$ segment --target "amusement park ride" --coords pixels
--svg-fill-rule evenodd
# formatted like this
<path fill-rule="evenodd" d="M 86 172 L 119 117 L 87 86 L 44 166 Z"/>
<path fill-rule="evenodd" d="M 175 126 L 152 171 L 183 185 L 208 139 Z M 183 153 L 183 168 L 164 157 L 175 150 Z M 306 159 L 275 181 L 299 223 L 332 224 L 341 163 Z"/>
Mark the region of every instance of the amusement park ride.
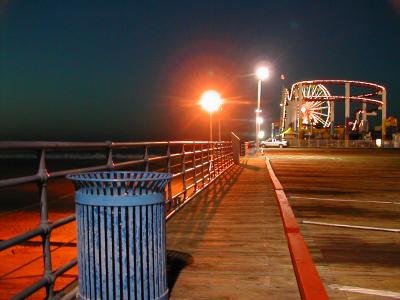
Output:
<path fill-rule="evenodd" d="M 366 82 L 346 80 L 311 80 L 309 81 L 303 81 L 293 84 L 290 90 L 284 88 L 282 94 L 280 125 L 280 134 L 287 136 L 297 136 L 299 139 L 307 135 L 312 136 L 313 132 L 322 132 L 330 137 L 343 138 L 347 141 L 352 134 L 356 133 L 360 136 L 364 137 L 368 134 L 369 130 L 368 120 L 367 116 L 377 116 L 379 111 L 381 111 L 381 135 L 383 140 L 386 135 L 386 88 L 377 84 Z M 345 113 L 344 117 L 345 125 L 336 127 L 342 128 L 340 135 L 335 127 L 335 107 L 340 102 L 344 102 Z M 351 103 L 357 103 L 357 108 L 353 119 L 350 118 Z M 345 93 L 332 93 L 339 90 Z"/>

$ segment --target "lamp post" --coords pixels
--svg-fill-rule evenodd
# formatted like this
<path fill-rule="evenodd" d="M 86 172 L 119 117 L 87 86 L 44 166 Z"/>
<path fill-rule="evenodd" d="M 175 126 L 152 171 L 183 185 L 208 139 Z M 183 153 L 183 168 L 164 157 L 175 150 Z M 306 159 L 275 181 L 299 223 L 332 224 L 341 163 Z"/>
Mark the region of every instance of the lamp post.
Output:
<path fill-rule="evenodd" d="M 259 148 L 259 141 L 260 139 L 259 135 L 261 122 L 259 121 L 261 120 L 259 115 L 262 110 L 260 109 L 261 91 L 261 82 L 265 80 L 269 77 L 269 72 L 268 68 L 264 67 L 259 67 L 256 72 L 256 75 L 258 79 L 258 94 L 257 101 L 256 118 L 256 150 L 258 154 Z"/>
<path fill-rule="evenodd" d="M 214 140 L 213 139 L 212 122 L 212 116 L 213 112 L 219 110 L 223 102 L 219 93 L 213 90 L 208 90 L 202 94 L 200 101 L 200 104 L 204 110 L 208 111 L 210 115 L 210 141 Z M 221 138 L 220 129 L 220 121 L 219 124 L 219 139 Z"/>
<path fill-rule="evenodd" d="M 218 140 L 220 143 L 221 139 L 221 117 L 222 105 L 219 110 L 218 117 Z"/>

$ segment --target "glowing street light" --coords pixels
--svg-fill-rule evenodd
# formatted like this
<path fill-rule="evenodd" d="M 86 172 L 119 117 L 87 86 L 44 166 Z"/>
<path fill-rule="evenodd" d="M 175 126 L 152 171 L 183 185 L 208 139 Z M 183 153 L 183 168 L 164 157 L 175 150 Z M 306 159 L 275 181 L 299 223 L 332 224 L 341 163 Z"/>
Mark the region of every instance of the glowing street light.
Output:
<path fill-rule="evenodd" d="M 260 125 L 261 123 L 262 125 L 264 121 L 262 117 L 258 117 L 256 120 L 256 123 Z"/>
<path fill-rule="evenodd" d="M 208 90 L 202 94 L 200 101 L 200 105 L 207 111 L 211 113 L 217 111 L 222 104 L 222 100 L 219 93 L 213 90 Z"/>
<path fill-rule="evenodd" d="M 261 82 L 265 80 L 269 77 L 269 69 L 264 66 L 260 66 L 256 71 L 256 76 L 258 79 L 258 96 L 257 100 L 256 119 L 256 148 L 257 154 L 259 150 L 260 130 L 260 125 L 263 123 L 259 121 L 263 118 L 260 118 L 259 114 L 261 111 L 260 107 L 261 93 Z"/>
<path fill-rule="evenodd" d="M 204 110 L 208 111 L 210 114 L 210 141 L 214 140 L 213 139 L 212 128 L 212 113 L 220 109 L 221 106 L 223 102 L 219 93 L 213 90 L 208 90 L 202 94 L 200 101 L 200 104 Z M 220 125 L 219 127 L 219 140 L 221 135 L 220 132 Z"/>
<path fill-rule="evenodd" d="M 269 72 L 268 68 L 264 67 L 259 67 L 256 72 L 256 75 L 258 79 L 262 81 L 266 80 L 269 76 Z"/>
<path fill-rule="evenodd" d="M 260 130 L 258 134 L 258 138 L 261 139 L 263 139 L 265 136 L 265 132 L 262 130 Z"/>

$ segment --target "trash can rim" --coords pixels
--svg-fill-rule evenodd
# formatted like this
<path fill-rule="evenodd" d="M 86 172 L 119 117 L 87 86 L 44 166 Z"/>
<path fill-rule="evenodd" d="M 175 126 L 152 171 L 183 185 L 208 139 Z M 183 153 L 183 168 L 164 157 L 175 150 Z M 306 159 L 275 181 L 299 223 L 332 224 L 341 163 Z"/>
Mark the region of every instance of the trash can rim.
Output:
<path fill-rule="evenodd" d="M 66 178 L 73 181 L 92 182 L 128 182 L 126 181 L 132 182 L 151 181 L 155 181 L 168 180 L 172 179 L 172 173 L 157 172 L 135 171 L 107 171 L 101 172 L 88 172 L 72 174 L 67 175 Z M 148 176 L 150 177 L 132 178 L 96 178 L 84 177 L 90 175 L 91 176 L 95 174 L 108 174 L 106 173 L 117 174 L 129 174 L 140 175 L 144 174 L 153 175 L 159 175 L 158 177 L 154 177 Z"/>

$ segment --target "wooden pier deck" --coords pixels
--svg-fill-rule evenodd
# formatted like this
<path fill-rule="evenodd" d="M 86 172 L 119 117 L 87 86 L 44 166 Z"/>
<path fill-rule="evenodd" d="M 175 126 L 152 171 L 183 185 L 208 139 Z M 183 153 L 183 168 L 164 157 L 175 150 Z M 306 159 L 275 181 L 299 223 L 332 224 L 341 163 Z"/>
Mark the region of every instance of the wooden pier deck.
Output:
<path fill-rule="evenodd" d="M 191 202 L 177 215 L 167 223 L 167 242 L 169 265 L 169 277 L 172 299 L 300 299 L 298 288 L 278 208 L 263 158 L 251 158 L 244 161 L 241 166 L 234 166 Z"/>

